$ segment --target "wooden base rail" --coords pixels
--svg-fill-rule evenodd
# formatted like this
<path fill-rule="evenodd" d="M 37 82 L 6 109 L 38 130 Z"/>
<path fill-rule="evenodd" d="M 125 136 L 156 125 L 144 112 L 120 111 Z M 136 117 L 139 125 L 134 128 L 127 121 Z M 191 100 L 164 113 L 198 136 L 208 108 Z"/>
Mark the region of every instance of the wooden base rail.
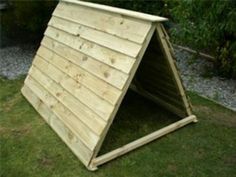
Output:
<path fill-rule="evenodd" d="M 191 115 L 176 122 L 171 124 L 170 125 L 163 128 L 152 133 L 134 141 L 130 143 L 112 151 L 98 157 L 92 160 L 91 165 L 90 164 L 91 169 L 96 169 L 96 167 L 109 161 L 114 159 L 131 151 L 144 145 L 153 141 L 158 138 L 159 138 L 180 128 L 192 122 L 197 122 L 197 119 L 195 115 Z"/>

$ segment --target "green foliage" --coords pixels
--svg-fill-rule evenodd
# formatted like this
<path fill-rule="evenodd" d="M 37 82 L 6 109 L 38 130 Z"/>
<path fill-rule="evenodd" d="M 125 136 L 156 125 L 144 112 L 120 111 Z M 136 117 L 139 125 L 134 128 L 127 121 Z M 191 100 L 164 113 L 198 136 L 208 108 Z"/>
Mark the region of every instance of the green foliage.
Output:
<path fill-rule="evenodd" d="M 32 40 L 37 38 L 41 38 L 42 34 L 46 27 L 47 23 L 51 16 L 51 14 L 57 3 L 57 1 L 49 0 L 33 1 L 35 0 L 30 0 L 26 1 L 10 1 L 9 4 L 9 8 L 6 10 L 1 12 L 1 23 L 3 30 L 4 31 L 6 35 L 15 39 L 19 39 L 22 40 L 26 39 L 30 39 Z"/>
<path fill-rule="evenodd" d="M 216 72 L 220 75 L 226 77 L 231 77 L 236 78 L 236 12 L 236 1 L 232 0 L 221 1 L 217 0 L 213 1 L 186 0 L 184 1 L 179 1 L 177 6 L 171 9 L 174 19 L 178 24 L 175 28 L 172 29 L 172 34 L 177 42 L 186 45 L 188 45 L 196 49 L 202 50 L 212 54 L 216 57 L 215 64 Z"/>
<path fill-rule="evenodd" d="M 89 1 L 138 11 L 168 17 L 170 21 L 174 21 L 176 25 L 170 22 L 166 23 L 166 27 L 171 28 L 171 33 L 175 42 L 212 54 L 216 57 L 215 63 L 216 73 L 222 76 L 236 78 L 236 19 L 236 1 L 232 0 L 220 1 L 221 0 L 210 1 L 188 0 L 155 0 L 150 1 L 146 0 L 96 0 L 89 0 Z M 19 38 L 20 40 L 27 39 L 33 40 L 41 38 L 45 29 L 52 12 L 58 1 L 50 0 L 46 0 L 36 1 L 32 0 L 26 1 L 14 1 L 10 1 L 10 8 L 6 11 L 1 12 L 1 20 L 2 30 L 9 36 L 15 39 Z"/>
<path fill-rule="evenodd" d="M 109 5 L 126 9 L 138 11 L 151 14 L 157 15 L 161 15 L 167 17 L 171 17 L 170 9 L 172 9 L 176 4 L 178 0 L 127 0 L 90 0 L 88 1 L 102 4 Z"/>

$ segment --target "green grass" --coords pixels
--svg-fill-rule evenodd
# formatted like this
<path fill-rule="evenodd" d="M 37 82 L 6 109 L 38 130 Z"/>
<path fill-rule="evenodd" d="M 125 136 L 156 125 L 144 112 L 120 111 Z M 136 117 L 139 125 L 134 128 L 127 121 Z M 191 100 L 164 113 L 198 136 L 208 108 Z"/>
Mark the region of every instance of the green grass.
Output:
<path fill-rule="evenodd" d="M 23 78 L 12 81 L 0 79 L 0 141 L 1 145 L 0 168 L 1 177 L 52 177 L 56 176 L 69 177 L 75 176 L 80 177 L 153 177 L 159 176 L 162 177 L 204 177 L 208 176 L 217 177 L 232 177 L 236 176 L 236 113 L 226 109 L 193 93 L 189 93 L 191 99 L 193 104 L 194 112 L 198 117 L 199 121 L 197 124 L 191 124 L 177 131 L 151 143 L 122 157 L 108 163 L 100 167 L 98 171 L 94 172 L 88 171 L 60 139 L 22 96 L 20 93 L 20 89 L 23 83 Z M 139 96 L 132 92 L 128 92 L 128 94 L 111 129 L 102 149 L 102 153 L 120 146 L 134 139 L 166 125 L 176 120 L 175 116 L 162 109 L 158 108 L 155 104 Z"/>

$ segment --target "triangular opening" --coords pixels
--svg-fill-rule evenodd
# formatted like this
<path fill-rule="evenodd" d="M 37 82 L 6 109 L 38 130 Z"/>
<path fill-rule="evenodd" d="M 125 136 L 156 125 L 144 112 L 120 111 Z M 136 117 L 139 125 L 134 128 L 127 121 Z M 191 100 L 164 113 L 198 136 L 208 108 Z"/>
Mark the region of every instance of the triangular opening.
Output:
<path fill-rule="evenodd" d="M 156 30 L 151 40 L 147 49 L 140 65 L 135 75 L 134 79 L 134 83 L 137 87 L 146 91 L 155 97 L 166 103 L 179 110 L 179 112 L 183 112 L 183 115 L 187 115 L 185 106 L 182 97 L 185 96 L 181 94 L 177 85 L 176 84 L 176 80 L 174 74 L 166 57 L 164 54 L 162 44 L 157 39 L 157 32 Z"/>
<path fill-rule="evenodd" d="M 114 120 L 106 136 L 98 156 L 120 147 L 135 140 L 155 131 L 168 125 L 178 120 L 179 117 L 165 109 L 164 109 L 152 101 L 142 96 L 131 90 L 129 90 L 126 95 Z"/>
<path fill-rule="evenodd" d="M 112 124 L 109 130 L 101 148 L 99 155 L 101 155 L 120 147 L 137 139 L 151 133 L 172 123 L 178 121 L 180 117 L 166 109 L 163 105 L 159 105 L 152 101 L 129 89 L 124 98 Z M 137 87 L 141 87 L 146 91 L 159 98 L 175 106 L 180 109 L 184 109 L 181 98 L 178 94 L 178 90 L 176 87 L 172 72 L 169 67 L 166 59 L 161 48 L 161 46 L 156 37 L 156 30 L 146 50 L 142 60 L 137 70 L 133 80 L 132 85 L 136 85 Z"/>

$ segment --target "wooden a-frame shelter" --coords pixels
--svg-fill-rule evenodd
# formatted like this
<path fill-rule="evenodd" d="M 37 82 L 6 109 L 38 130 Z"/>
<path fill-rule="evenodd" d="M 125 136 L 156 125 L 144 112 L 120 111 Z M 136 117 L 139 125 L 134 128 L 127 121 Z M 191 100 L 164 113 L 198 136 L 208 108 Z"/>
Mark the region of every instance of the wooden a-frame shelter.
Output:
<path fill-rule="evenodd" d="M 189 102 L 184 90 L 172 53 L 173 50 L 168 39 L 168 36 L 163 27 L 162 22 L 168 20 L 165 18 L 131 11 L 107 6 L 73 0 L 64 0 L 59 2 L 55 10 L 44 34 L 44 37 L 38 50 L 23 86 L 22 93 L 37 111 L 69 147 L 74 153 L 89 170 L 95 170 L 100 165 L 156 139 L 189 123 L 197 121 L 196 117 L 192 114 Z M 146 97 L 151 99 L 182 118 L 181 120 L 106 154 L 97 157 L 99 151 L 104 139 L 124 97 L 129 87 Z"/>

